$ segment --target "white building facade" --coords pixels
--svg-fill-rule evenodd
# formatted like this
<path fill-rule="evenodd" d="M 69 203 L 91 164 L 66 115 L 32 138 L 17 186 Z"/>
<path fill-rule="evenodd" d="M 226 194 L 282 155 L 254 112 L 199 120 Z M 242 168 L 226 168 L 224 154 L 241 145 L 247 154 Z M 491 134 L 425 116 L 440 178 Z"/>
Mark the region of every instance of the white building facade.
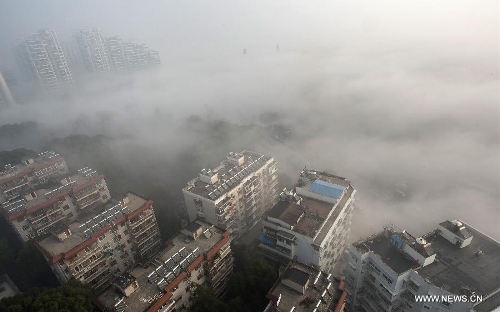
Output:
<path fill-rule="evenodd" d="M 500 305 L 500 296 L 496 295 L 500 290 L 499 273 L 493 268 L 494 264 L 491 260 L 500 256 L 500 244 L 487 236 L 460 221 L 455 220 L 442 222 L 436 230 L 416 239 L 406 232 L 387 227 L 384 231 L 350 246 L 346 273 L 347 311 L 473 311 L 490 312 Z M 417 295 L 427 298 L 426 302 L 417 299 Z M 488 255 L 484 254 L 481 248 L 488 249 Z M 485 270 L 491 273 L 487 275 L 481 274 Z"/>
<path fill-rule="evenodd" d="M 261 242 L 259 246 L 266 255 L 274 259 L 292 260 L 315 267 L 325 272 L 332 272 L 340 257 L 344 251 L 349 233 L 356 191 L 346 179 L 325 173 L 308 170 L 303 170 L 294 192 L 285 190 L 280 196 L 280 201 L 268 212 L 263 220 L 263 231 L 259 238 Z"/>
<path fill-rule="evenodd" d="M 229 153 L 225 160 L 217 167 L 212 170 L 203 169 L 197 178 L 191 180 L 183 190 L 189 220 L 193 221 L 198 218 L 224 229 L 229 230 L 236 235 L 242 234 L 255 226 L 265 212 L 273 206 L 278 200 L 277 162 L 271 157 L 248 151 L 244 151 L 240 153 Z"/>

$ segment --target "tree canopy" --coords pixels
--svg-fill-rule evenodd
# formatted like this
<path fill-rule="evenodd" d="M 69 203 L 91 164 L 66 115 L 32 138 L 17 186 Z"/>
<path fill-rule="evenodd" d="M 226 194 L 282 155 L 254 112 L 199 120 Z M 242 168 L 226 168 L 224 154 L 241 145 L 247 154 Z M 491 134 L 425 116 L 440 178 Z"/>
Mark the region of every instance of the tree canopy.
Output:
<path fill-rule="evenodd" d="M 96 307 L 92 304 L 92 292 L 91 288 L 76 281 L 72 280 L 65 285 L 50 289 L 40 289 L 36 288 L 29 291 L 0 301 L 0 311 L 11 312 L 91 312 L 98 311 Z"/>

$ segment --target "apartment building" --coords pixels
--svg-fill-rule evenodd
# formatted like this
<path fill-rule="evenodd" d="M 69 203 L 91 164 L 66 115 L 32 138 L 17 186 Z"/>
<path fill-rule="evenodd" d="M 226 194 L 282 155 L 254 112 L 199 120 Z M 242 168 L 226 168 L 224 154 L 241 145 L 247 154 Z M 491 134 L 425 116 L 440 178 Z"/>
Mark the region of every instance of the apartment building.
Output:
<path fill-rule="evenodd" d="M 248 151 L 238 153 L 230 152 L 222 162 L 215 169 L 202 169 L 198 176 L 189 182 L 183 190 L 189 221 L 200 219 L 224 229 L 229 230 L 236 236 L 240 235 L 255 226 L 261 219 L 262 215 L 277 202 L 278 198 L 277 162 L 271 157 Z"/>
<path fill-rule="evenodd" d="M 79 30 L 76 34 L 76 39 L 86 70 L 90 72 L 109 72 L 111 69 L 108 50 L 105 39 L 98 28 L 94 28 L 91 30 Z"/>
<path fill-rule="evenodd" d="M 353 213 L 356 190 L 352 187 L 351 183 L 344 178 L 322 172 L 305 169 L 301 172 L 296 188 L 291 191 L 284 190 L 280 195 L 278 203 L 264 215 L 262 231 L 259 237 L 260 242 L 259 247 L 265 256 L 273 259 L 288 262 L 292 260 L 317 268 L 327 273 L 331 273 L 345 249 L 350 230 L 351 219 Z"/>
<path fill-rule="evenodd" d="M 414 237 L 407 232 L 388 226 L 381 232 L 373 235 L 350 246 L 348 264 L 345 274 L 346 278 L 347 306 L 350 311 L 475 311 L 480 312 L 493 311 L 500 306 L 500 272 L 498 264 L 500 257 L 500 243 L 461 221 L 453 220 L 440 223 L 437 229 L 420 237 Z M 418 296 L 431 296 L 437 300 L 424 302 L 416 300 Z"/>
<path fill-rule="evenodd" d="M 63 158 L 55 157 L 52 161 L 48 161 L 38 166 L 31 164 L 24 170 L 20 170 L 19 174 L 15 174 L 4 180 L 16 178 L 2 185 L 8 185 L 0 197 L 0 211 L 17 234 L 24 242 L 49 232 L 51 228 L 62 222 L 74 221 L 80 213 L 91 210 L 97 206 L 102 205 L 110 200 L 110 194 L 106 184 L 104 176 L 89 168 L 82 169 L 76 174 L 56 178 L 60 173 L 68 171 Z M 33 185 L 41 181 L 46 183 Z M 50 176 L 54 177 L 48 182 Z"/>
<path fill-rule="evenodd" d="M 331 274 L 324 273 L 309 266 L 294 262 L 290 262 L 287 266 L 281 269 L 279 277 L 266 296 L 270 301 L 264 312 L 319 312 L 323 311 L 342 312 L 344 308 L 344 302 L 346 295 L 343 289 L 344 285 L 343 281 L 333 278 Z"/>
<path fill-rule="evenodd" d="M 145 311 L 152 312 L 160 311 L 164 312 L 188 310 L 191 303 L 191 296 L 198 285 L 208 284 L 220 298 L 224 294 L 228 275 L 232 272 L 233 260 L 229 238 L 230 233 L 200 220 L 196 220 L 185 227 L 174 237 L 168 242 L 168 246 L 147 266 L 138 266 L 131 271 L 120 276 L 114 281 L 112 286 L 98 296 L 96 304 L 104 311 L 125 312 L 129 311 L 140 312 Z"/>
<path fill-rule="evenodd" d="M 42 91 L 51 94 L 56 94 L 61 92 L 65 89 L 70 89 L 74 87 L 73 77 L 69 68 L 64 51 L 58 39 L 55 31 L 51 29 L 43 29 L 31 35 L 25 36 L 22 41 L 14 50 L 14 52 L 18 65 L 25 76 L 33 81 L 35 81 Z"/>
<path fill-rule="evenodd" d="M 161 64 L 161 60 L 157 51 L 150 50 L 145 44 L 136 44 L 132 42 L 124 41 L 120 36 L 115 36 L 113 37 L 106 38 L 107 51 L 108 51 L 111 68 L 116 71 L 121 71 L 138 69 Z"/>
<path fill-rule="evenodd" d="M 0 109 L 3 107 L 9 107 L 14 106 L 16 105 L 16 101 L 15 101 L 10 89 L 7 81 L 4 77 L 1 71 L 0 72 Z"/>
<path fill-rule="evenodd" d="M 89 285 L 98 292 L 105 289 L 114 279 L 127 271 L 139 262 L 146 262 L 160 250 L 160 235 L 153 209 L 153 202 L 132 193 L 127 193 L 94 210 L 80 213 L 76 219 L 68 225 L 61 224 L 57 227 L 52 228 L 51 235 L 35 243 L 45 257 L 54 273 L 60 282 L 64 283 L 73 278 Z"/>
<path fill-rule="evenodd" d="M 39 154 L 36 158 L 27 158 L 21 161 L 21 163 L 16 165 L 6 165 L 3 171 L 0 171 L 0 189 L 3 196 L 7 201 L 20 195 L 22 191 L 32 187 L 46 183 L 50 178 L 60 176 L 68 173 L 68 169 L 64 159 L 65 158 L 54 152 L 48 151 Z"/>

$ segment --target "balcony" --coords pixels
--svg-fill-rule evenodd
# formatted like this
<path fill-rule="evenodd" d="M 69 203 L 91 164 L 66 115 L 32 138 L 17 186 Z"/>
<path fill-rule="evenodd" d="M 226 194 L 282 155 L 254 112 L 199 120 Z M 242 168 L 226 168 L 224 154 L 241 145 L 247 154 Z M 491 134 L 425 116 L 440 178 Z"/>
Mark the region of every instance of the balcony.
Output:
<path fill-rule="evenodd" d="M 132 231 L 132 235 L 133 233 L 134 237 L 139 237 L 148 230 L 157 225 L 154 219 L 152 218 L 150 218 L 148 222 L 143 223 L 139 226 L 135 228 Z"/>
<path fill-rule="evenodd" d="M 132 231 L 140 225 L 146 221 L 152 219 L 150 218 L 154 215 L 152 210 L 150 209 L 147 210 L 137 217 L 136 217 L 130 221 L 129 222 L 130 228 L 131 226 Z"/>

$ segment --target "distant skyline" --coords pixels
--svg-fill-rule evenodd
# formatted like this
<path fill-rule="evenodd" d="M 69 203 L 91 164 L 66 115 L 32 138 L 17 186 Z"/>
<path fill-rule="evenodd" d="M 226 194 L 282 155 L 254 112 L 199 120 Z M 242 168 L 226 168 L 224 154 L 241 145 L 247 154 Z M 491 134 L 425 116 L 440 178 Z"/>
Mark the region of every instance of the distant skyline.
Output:
<path fill-rule="evenodd" d="M 401 1 L 319 1 L 307 3 L 300 1 L 230 1 L 198 1 L 190 5 L 180 0 L 168 1 L 154 0 L 146 3 L 135 1 L 79 1 L 58 1 L 54 0 L 38 1 L 21 0 L 17 1 L 0 0 L 0 56 L 0 67 L 8 63 L 9 47 L 18 41 L 21 36 L 43 28 L 53 28 L 59 35 L 61 41 L 65 41 L 79 29 L 101 28 L 107 36 L 122 35 L 126 39 L 148 44 L 153 49 L 165 54 L 179 55 L 190 51 L 196 55 L 202 48 L 204 52 L 241 51 L 245 46 L 249 53 L 262 49 L 274 49 L 278 43 L 282 49 L 320 49 L 336 47 L 370 51 L 392 50 L 396 52 L 408 49 L 439 53 L 447 52 L 451 55 L 460 55 L 488 57 L 498 57 L 498 36 L 492 41 L 492 36 L 499 34 L 498 1 L 477 1 Z"/>

